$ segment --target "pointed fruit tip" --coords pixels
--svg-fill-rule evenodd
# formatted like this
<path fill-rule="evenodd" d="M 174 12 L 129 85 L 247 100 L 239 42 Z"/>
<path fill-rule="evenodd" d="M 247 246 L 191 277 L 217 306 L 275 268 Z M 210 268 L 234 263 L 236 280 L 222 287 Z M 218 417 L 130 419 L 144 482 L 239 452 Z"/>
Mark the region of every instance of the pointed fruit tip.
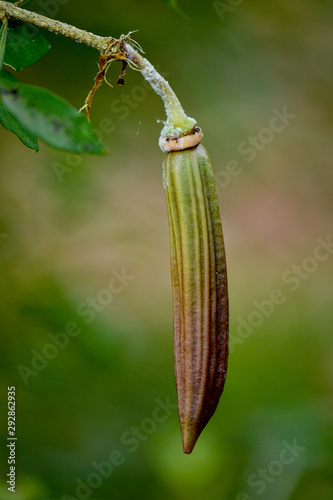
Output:
<path fill-rule="evenodd" d="M 187 454 L 191 454 L 201 432 L 197 429 L 191 425 L 190 425 L 183 428 L 182 431 L 183 453 Z"/>

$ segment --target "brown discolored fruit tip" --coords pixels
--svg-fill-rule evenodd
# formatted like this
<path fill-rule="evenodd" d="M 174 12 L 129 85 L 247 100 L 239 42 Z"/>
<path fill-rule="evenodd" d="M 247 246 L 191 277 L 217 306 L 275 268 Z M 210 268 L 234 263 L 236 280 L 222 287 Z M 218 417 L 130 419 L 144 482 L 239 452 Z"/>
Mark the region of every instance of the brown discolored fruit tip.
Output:
<path fill-rule="evenodd" d="M 178 136 L 161 136 L 159 140 L 159 145 L 162 151 L 167 152 L 180 151 L 191 148 L 197 146 L 201 142 L 203 135 L 201 129 L 196 126 L 193 129 L 186 133 Z"/>

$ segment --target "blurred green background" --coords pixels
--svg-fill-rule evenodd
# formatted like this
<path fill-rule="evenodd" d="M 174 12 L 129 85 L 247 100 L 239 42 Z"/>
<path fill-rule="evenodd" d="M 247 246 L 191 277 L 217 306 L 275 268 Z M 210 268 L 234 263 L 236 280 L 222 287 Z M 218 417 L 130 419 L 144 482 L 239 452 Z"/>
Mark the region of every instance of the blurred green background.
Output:
<path fill-rule="evenodd" d="M 201 2 L 185 0 L 179 2 L 188 19 L 161 1 L 73 1 L 56 3 L 55 15 L 62 20 L 99 34 L 116 36 L 138 29 L 134 37 L 142 46 L 148 59 L 167 77 L 189 115 L 197 119 L 204 132 L 203 143 L 210 153 L 218 186 L 227 255 L 230 292 L 231 351 L 226 386 L 217 411 L 189 457 L 182 453 L 173 372 L 172 319 L 168 226 L 161 177 L 162 154 L 157 143 L 165 112 L 159 98 L 147 89 L 139 72 L 128 70 L 124 88 L 115 86 L 121 65 L 114 64 L 107 75 L 115 88 L 103 87 L 93 99 L 92 122 L 101 132 L 110 152 L 108 156 L 78 158 L 42 145 L 39 154 L 25 148 L 9 131 L 0 130 L 0 156 L 1 396 L 0 499 L 12 498 L 5 485 L 8 468 L 6 409 L 7 387 L 16 385 L 17 413 L 17 500 L 39 500 L 85 498 L 104 500 L 112 498 L 239 500 L 327 500 L 333 498 L 332 368 L 332 302 L 333 294 L 332 215 L 333 99 L 332 88 L 333 4 L 331 0 Z M 42 85 L 65 97 L 78 108 L 83 104 L 97 70 L 97 52 L 46 32 L 53 49 L 38 64 L 21 72 L 21 81 Z M 63 348 L 47 348 L 47 365 L 22 378 L 17 366 L 32 368 L 33 355 L 40 352 L 73 321 L 81 331 Z M 105 300 L 91 322 L 76 309 L 90 297 Z M 126 283 L 116 282 L 119 293 L 103 293 L 115 272 L 135 277 Z M 278 122 L 280 131 L 269 129 L 276 112 L 293 116 Z M 270 302 L 275 289 L 280 290 L 280 304 Z M 172 404 L 167 412 L 155 409 L 168 402 Z M 42 1 L 30 4 L 42 13 Z"/>

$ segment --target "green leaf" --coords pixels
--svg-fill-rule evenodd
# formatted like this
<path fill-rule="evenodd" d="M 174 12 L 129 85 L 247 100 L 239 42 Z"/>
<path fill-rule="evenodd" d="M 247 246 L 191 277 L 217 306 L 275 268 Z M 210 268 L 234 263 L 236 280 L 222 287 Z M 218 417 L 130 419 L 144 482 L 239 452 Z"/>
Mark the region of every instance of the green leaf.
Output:
<path fill-rule="evenodd" d="M 6 108 L 0 102 L 0 122 L 6 129 L 11 131 L 28 147 L 37 151 L 40 149 L 38 144 L 37 137 L 22 126 Z M 1 78 L 9 82 L 16 82 L 17 80 L 15 77 L 5 70 L 3 69 L 0 74 Z"/>
<path fill-rule="evenodd" d="M 105 154 L 107 151 L 94 132 L 92 127 L 85 114 L 79 112 L 67 102 L 58 96 L 42 88 L 30 85 L 22 84 L 10 84 L 4 80 L 0 81 L 0 93 L 3 105 L 24 127 L 41 139 L 50 146 L 58 149 L 80 154 L 84 153 L 99 154 Z"/>
<path fill-rule="evenodd" d="M 21 70 L 22 68 L 30 66 L 36 63 L 41 57 L 47 53 L 50 48 L 50 44 L 48 42 L 40 33 L 38 29 L 30 24 L 18 21 L 10 21 L 8 31 L 8 35 L 4 63 L 16 70 Z"/>
<path fill-rule="evenodd" d="M 17 78 L 12 74 L 6 70 L 4 69 L 2 69 L 0 75 L 1 78 L 8 81 L 13 82 L 18 82 Z"/>

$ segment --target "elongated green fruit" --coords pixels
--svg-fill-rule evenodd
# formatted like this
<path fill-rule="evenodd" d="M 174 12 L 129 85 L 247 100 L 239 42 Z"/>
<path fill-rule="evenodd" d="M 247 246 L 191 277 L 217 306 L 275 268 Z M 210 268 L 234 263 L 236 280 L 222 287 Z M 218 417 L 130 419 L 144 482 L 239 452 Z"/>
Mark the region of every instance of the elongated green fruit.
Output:
<path fill-rule="evenodd" d="M 163 182 L 166 198 L 170 231 L 172 288 L 173 292 L 175 376 L 177 389 L 179 414 L 184 452 L 190 454 L 200 434 L 216 410 L 225 383 L 228 354 L 228 299 L 225 254 L 219 208 L 214 179 L 209 157 L 203 146 L 199 145 L 189 149 L 167 153 L 163 165 Z"/>

